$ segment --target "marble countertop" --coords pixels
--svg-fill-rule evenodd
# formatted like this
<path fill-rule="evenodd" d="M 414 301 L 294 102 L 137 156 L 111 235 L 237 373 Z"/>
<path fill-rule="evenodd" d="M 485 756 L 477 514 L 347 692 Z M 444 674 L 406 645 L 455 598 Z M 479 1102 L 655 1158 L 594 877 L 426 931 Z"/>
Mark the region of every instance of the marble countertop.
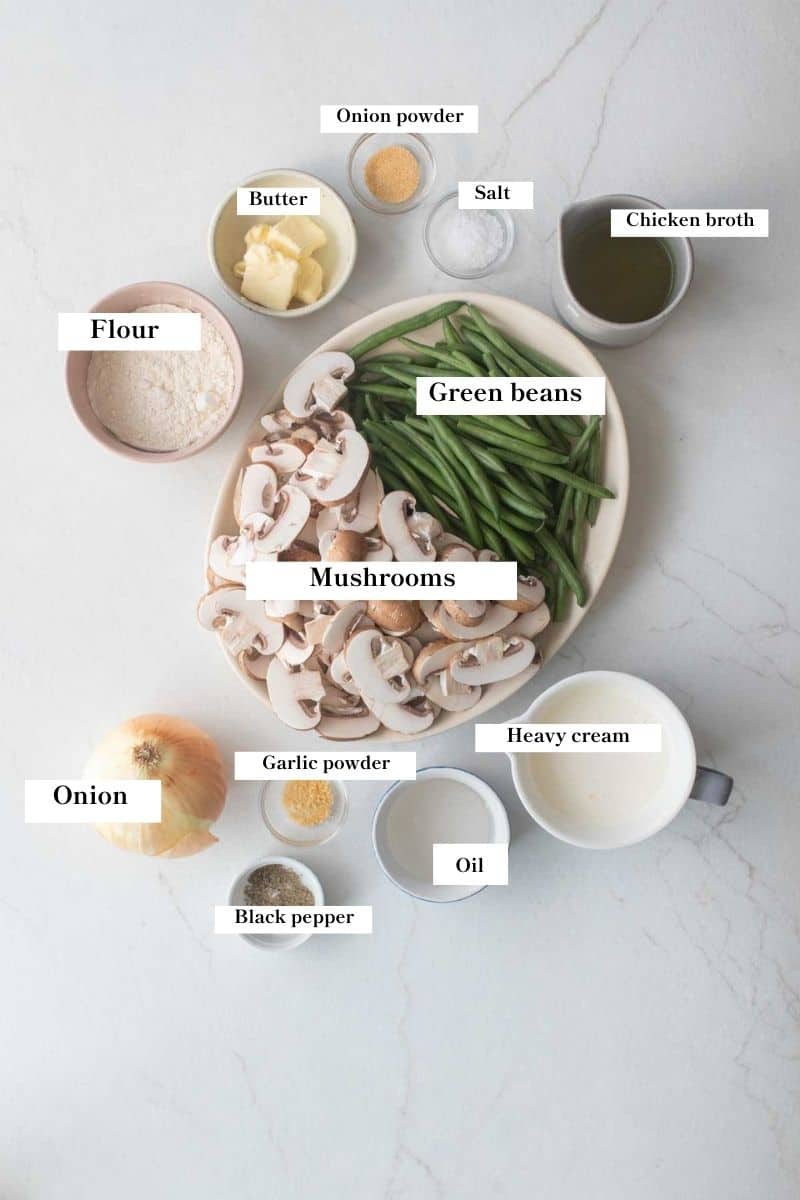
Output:
<path fill-rule="evenodd" d="M 10 596 L 2 623 L 3 775 L 9 785 L 0 886 L 5 965 L 1 1043 L 3 1200 L 137 1200 L 141 1197 L 467 1200 L 528 1195 L 592 1200 L 795 1200 L 800 1189 L 797 727 L 800 707 L 800 576 L 798 572 L 797 231 L 794 227 L 797 11 L 788 1 L 572 0 L 552 7 L 502 0 L 493 5 L 174 2 L 154 8 L 43 2 L 4 10 L 4 137 L 0 169 L 4 388 L 2 449 Z M 138 711 L 177 711 L 212 731 L 229 757 L 235 749 L 304 744 L 270 722 L 194 622 L 206 525 L 221 476 L 264 397 L 298 359 L 353 318 L 403 297 L 447 288 L 422 249 L 424 211 L 383 219 L 351 202 L 361 241 L 355 272 L 341 297 L 307 321 L 271 322 L 236 305 L 218 287 L 205 258 L 206 223 L 225 190 L 262 168 L 288 163 L 320 174 L 344 192 L 349 135 L 319 135 L 319 103 L 479 103 L 481 134 L 439 137 L 437 195 L 461 178 L 534 178 L 537 210 L 518 214 L 516 251 L 485 287 L 547 310 L 556 215 L 572 198 L 625 189 L 676 207 L 770 207 L 770 240 L 698 240 L 694 287 L 668 327 L 641 346 L 598 353 L 621 400 L 630 436 L 633 491 L 621 546 L 599 600 L 561 655 L 496 716 L 510 717 L 541 687 L 586 666 L 642 673 L 673 697 L 692 723 L 701 759 L 736 776 L 736 794 L 722 812 L 690 804 L 667 831 L 635 849 L 595 854 L 566 847 L 533 826 L 514 796 L 505 760 L 474 757 L 470 727 L 419 744 L 420 765 L 446 761 L 477 768 L 502 794 L 512 823 L 511 883 L 458 906 L 421 906 L 389 885 L 374 861 L 367 832 L 377 785 L 354 785 L 350 822 L 330 846 L 308 854 L 332 902 L 374 905 L 372 938 L 321 938 L 275 959 L 210 931 L 233 874 L 269 848 L 252 785 L 233 784 L 216 848 L 194 859 L 162 863 L 122 855 L 86 829 L 22 825 L 22 779 L 74 775 L 104 730 Z M 130 463 L 98 447 L 71 416 L 55 344 L 55 313 L 83 309 L 121 283 L 174 278 L 209 294 L 236 323 L 247 362 L 246 397 L 232 429 L 201 457 L 161 469 Z"/>

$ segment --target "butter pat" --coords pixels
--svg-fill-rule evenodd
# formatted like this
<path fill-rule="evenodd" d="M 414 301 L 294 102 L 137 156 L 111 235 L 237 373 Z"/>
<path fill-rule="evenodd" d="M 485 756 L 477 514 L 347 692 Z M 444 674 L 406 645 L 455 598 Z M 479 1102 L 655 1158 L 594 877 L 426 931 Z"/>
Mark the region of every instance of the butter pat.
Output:
<path fill-rule="evenodd" d="M 288 308 L 295 291 L 300 266 L 296 260 L 277 251 L 267 244 L 254 243 L 249 246 L 244 257 L 244 272 L 241 288 L 242 295 L 254 302 L 271 309 L 284 310 Z"/>
<path fill-rule="evenodd" d="M 262 244 L 267 242 L 271 227 L 269 224 L 263 223 L 254 225 L 248 229 L 245 235 L 245 243 L 248 248 L 252 245 L 257 244 Z"/>
<path fill-rule="evenodd" d="M 323 273 L 321 265 L 311 255 L 301 259 L 298 264 L 299 268 L 295 286 L 295 297 L 305 304 L 313 303 L 320 297 L 323 287 Z"/>
<path fill-rule="evenodd" d="M 267 244 L 276 250 L 298 259 L 307 257 L 326 244 L 327 238 L 322 228 L 311 219 L 305 216 L 289 216 L 282 219 L 273 226 L 268 227 Z"/>

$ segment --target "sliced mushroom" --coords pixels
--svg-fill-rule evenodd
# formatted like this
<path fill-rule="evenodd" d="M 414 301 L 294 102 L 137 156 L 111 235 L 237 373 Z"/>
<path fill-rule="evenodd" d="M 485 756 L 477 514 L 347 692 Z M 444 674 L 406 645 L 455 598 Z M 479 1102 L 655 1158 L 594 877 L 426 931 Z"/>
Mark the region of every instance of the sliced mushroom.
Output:
<path fill-rule="evenodd" d="M 504 601 L 505 607 L 521 613 L 532 611 L 539 607 L 545 600 L 545 587 L 542 581 L 533 575 L 519 576 L 518 578 L 518 592 L 517 599 L 512 601 Z"/>
<path fill-rule="evenodd" d="M 315 546 L 303 541 L 299 538 L 283 551 L 279 552 L 278 557 L 279 561 L 320 561 L 320 555 L 319 551 Z"/>
<path fill-rule="evenodd" d="M 344 651 L 342 651 L 331 660 L 328 670 L 328 673 L 331 680 L 341 689 L 353 695 L 360 695 L 358 687 L 349 671 L 346 661 Z"/>
<path fill-rule="evenodd" d="M 263 655 L 253 650 L 242 651 L 238 656 L 238 661 L 241 667 L 250 677 L 263 682 L 266 680 L 266 676 L 269 664 L 271 660 L 271 656 Z"/>
<path fill-rule="evenodd" d="M 315 651 L 315 645 L 306 639 L 305 631 L 297 631 L 285 626 L 285 632 L 284 641 L 277 653 L 284 664 L 289 667 L 299 666 L 307 663 Z"/>
<path fill-rule="evenodd" d="M 347 668 L 362 696 L 371 698 L 380 703 L 403 703 L 411 693 L 411 685 L 407 677 L 408 665 L 402 643 L 396 639 L 387 637 L 375 629 L 359 630 L 350 638 L 345 647 L 345 659 Z"/>
<path fill-rule="evenodd" d="M 515 619 L 515 612 L 497 603 L 490 604 L 483 619 L 476 625 L 468 626 L 455 621 L 445 608 L 443 603 L 434 601 L 422 601 L 422 610 L 441 635 L 452 640 L 475 640 L 493 635 L 501 631 Z"/>
<path fill-rule="evenodd" d="M 273 469 L 266 463 L 253 463 L 240 471 L 234 493 L 233 508 L 236 521 L 240 524 L 248 514 L 256 512 L 271 514 L 278 486 L 277 477 Z"/>
<path fill-rule="evenodd" d="M 337 409 L 333 411 L 327 411 L 323 408 L 317 408 L 312 415 L 310 420 L 319 437 L 323 437 L 333 441 L 337 434 L 346 429 L 356 429 L 355 423 L 350 415 L 342 409 Z"/>
<path fill-rule="evenodd" d="M 447 600 L 443 602 L 444 610 L 460 625 L 470 627 L 478 625 L 486 615 L 487 607 L 487 602 L 478 600 Z"/>
<path fill-rule="evenodd" d="M 277 493 L 272 522 L 269 528 L 258 532 L 256 538 L 256 558 L 288 550 L 308 520 L 310 510 L 310 502 L 307 496 L 299 489 L 287 484 Z"/>
<path fill-rule="evenodd" d="M 366 548 L 365 539 L 362 534 L 356 532 L 335 530 L 328 533 L 323 533 L 319 540 L 319 548 L 322 559 L 326 561 L 363 561 Z"/>
<path fill-rule="evenodd" d="M 198 620 L 202 627 L 216 631 L 230 654 L 237 656 L 244 651 L 252 650 L 261 655 L 274 655 L 283 643 L 284 629 L 282 623 L 268 619 L 261 601 L 247 600 L 244 588 L 225 586 L 207 593 L 199 602 L 197 612 Z"/>
<path fill-rule="evenodd" d="M 277 552 L 273 546 L 267 543 L 275 525 L 275 520 L 268 514 L 260 512 L 253 512 L 242 519 L 240 533 L 230 561 L 235 565 L 243 565 L 249 562 L 260 560 L 275 560 Z"/>
<path fill-rule="evenodd" d="M 337 656 L 343 650 L 348 639 L 354 632 L 364 614 L 367 610 L 367 604 L 363 601 L 354 601 L 344 605 L 331 618 L 322 634 L 321 645 L 326 655 L 331 659 Z"/>
<path fill-rule="evenodd" d="M 367 535 L 365 538 L 365 561 L 391 561 L 393 556 L 391 548 L 378 536 Z"/>
<path fill-rule="evenodd" d="M 509 637 L 495 636 L 480 640 L 469 646 L 460 649 L 448 668 L 454 680 L 463 684 L 478 685 L 492 683 L 510 678 L 524 670 L 533 663 L 536 652 L 535 646 L 530 640 L 515 636 Z"/>
<path fill-rule="evenodd" d="M 289 668 L 276 656 L 271 662 L 267 674 L 267 689 L 271 705 L 277 716 L 293 729 L 308 730 L 318 725 L 321 718 L 320 702 L 324 693 L 321 673 L 301 667 Z"/>
<path fill-rule="evenodd" d="M 418 688 L 412 690 L 408 698 L 401 702 L 387 702 L 368 699 L 366 702 L 371 712 L 390 730 L 411 735 L 423 732 L 432 724 L 438 711 L 423 690 Z"/>
<path fill-rule="evenodd" d="M 395 491 L 386 495 L 380 505 L 378 522 L 381 533 L 386 543 L 390 546 L 396 561 L 434 560 L 437 556 L 434 541 L 442 532 L 440 523 L 428 513 L 416 513 L 416 500 L 411 493 L 404 491 Z"/>
<path fill-rule="evenodd" d="M 339 506 L 322 510 L 317 522 L 318 536 L 334 530 L 349 531 L 366 534 L 371 532 L 377 524 L 379 507 L 384 495 L 383 485 L 375 470 L 368 470 L 357 494 Z"/>
<path fill-rule="evenodd" d="M 330 351 L 314 355 L 301 364 L 290 377 L 284 389 L 283 398 L 285 409 L 294 416 L 307 419 L 318 407 L 330 412 L 347 393 L 346 382 L 354 373 L 355 365 L 352 359 L 344 353 Z"/>
<path fill-rule="evenodd" d="M 458 643 L 450 640 L 441 639 L 423 646 L 416 657 L 413 666 L 413 675 L 418 684 L 423 685 L 431 675 L 437 674 L 446 669 L 453 658 L 460 650 Z"/>
<path fill-rule="evenodd" d="M 453 539 L 453 535 L 444 535 L 436 540 L 436 546 L 440 561 L 475 561 L 475 552 L 469 545 L 459 540 L 450 540 L 443 544 L 443 538 Z"/>
<path fill-rule="evenodd" d="M 414 631 L 416 639 L 424 645 L 437 641 L 441 639 L 441 634 L 430 622 L 427 618 Z"/>
<path fill-rule="evenodd" d="M 354 430 L 345 430 L 338 434 L 334 442 L 322 438 L 300 468 L 292 477 L 292 483 L 303 490 L 307 496 L 326 507 L 340 505 L 358 491 L 369 465 L 369 447 L 361 434 Z"/>
<path fill-rule="evenodd" d="M 272 619 L 284 621 L 289 617 L 300 612 L 300 601 L 294 600 L 267 600 L 263 602 L 266 615 Z"/>
<path fill-rule="evenodd" d="M 478 701 L 482 694 L 482 688 L 478 686 L 472 686 L 455 681 L 449 671 L 445 669 L 438 673 L 430 676 L 425 685 L 425 691 L 432 703 L 444 710 L 450 712 L 462 712 L 471 709 Z"/>
<path fill-rule="evenodd" d="M 487 561 L 492 562 L 501 561 L 499 555 L 494 551 L 485 547 L 478 552 L 478 561 L 483 562 Z"/>
<path fill-rule="evenodd" d="M 218 579 L 244 584 L 245 580 L 244 563 L 234 560 L 238 547 L 238 536 L 220 535 L 212 543 L 209 549 L 208 562 L 209 572 Z"/>
<path fill-rule="evenodd" d="M 284 407 L 273 412 L 266 414 L 260 418 L 260 423 L 265 432 L 264 441 L 273 441 L 289 437 L 293 429 L 303 422 L 288 413 Z"/>
<path fill-rule="evenodd" d="M 285 476 L 291 475 L 302 467 L 307 457 L 307 452 L 301 445 L 289 440 L 277 440 L 269 443 L 261 443 L 250 448 L 251 462 L 256 463 L 262 463 L 270 466 L 278 475 Z"/>
<path fill-rule="evenodd" d="M 388 600 L 377 600 L 367 603 L 367 613 L 377 626 L 383 630 L 401 637 L 406 634 L 412 633 L 419 625 L 423 619 L 422 612 L 418 603 L 414 601 Z"/>
<path fill-rule="evenodd" d="M 506 636 L 514 635 L 527 638 L 535 638 L 549 625 L 551 617 L 548 605 L 543 603 L 533 610 L 519 614 L 515 620 L 508 626 L 504 632 Z"/>
<path fill-rule="evenodd" d="M 364 704 L 360 704 L 358 708 L 353 712 L 341 715 L 325 712 L 316 728 L 316 732 L 323 737 L 333 740 L 355 740 L 369 735 L 377 731 L 381 723 L 380 718 L 370 711 Z"/>

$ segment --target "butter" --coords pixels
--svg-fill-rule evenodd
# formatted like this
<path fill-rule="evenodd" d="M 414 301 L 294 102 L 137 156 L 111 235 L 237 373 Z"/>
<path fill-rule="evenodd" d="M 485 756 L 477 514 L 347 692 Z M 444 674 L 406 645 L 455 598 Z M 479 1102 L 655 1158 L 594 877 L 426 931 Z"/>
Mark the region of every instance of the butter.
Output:
<path fill-rule="evenodd" d="M 248 248 L 252 245 L 257 244 L 262 244 L 267 242 L 271 227 L 269 224 L 262 223 L 251 226 L 247 231 L 245 235 L 245 243 Z"/>
<path fill-rule="evenodd" d="M 268 229 L 266 240 L 268 245 L 274 249 L 298 259 L 307 257 L 326 244 L 327 239 L 322 227 L 307 216 L 289 216 L 282 219 Z"/>
<path fill-rule="evenodd" d="M 300 266 L 296 260 L 281 253 L 266 244 L 256 243 L 249 246 L 244 257 L 244 274 L 242 280 L 241 291 L 244 296 L 254 302 L 271 309 L 284 310 L 288 308 L 295 291 Z"/>
<path fill-rule="evenodd" d="M 295 297 L 305 304 L 313 303 L 320 297 L 323 287 L 323 273 L 321 265 L 310 255 L 299 260 L 299 268 L 295 286 Z"/>

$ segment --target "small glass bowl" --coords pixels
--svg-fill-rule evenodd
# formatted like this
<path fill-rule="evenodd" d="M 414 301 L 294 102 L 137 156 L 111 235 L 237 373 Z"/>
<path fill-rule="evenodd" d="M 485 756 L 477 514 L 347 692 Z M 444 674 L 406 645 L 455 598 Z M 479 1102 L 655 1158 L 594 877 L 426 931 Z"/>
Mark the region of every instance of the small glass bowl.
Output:
<path fill-rule="evenodd" d="M 349 809 L 347 792 L 341 781 L 333 780 L 327 781 L 333 795 L 333 806 L 329 817 L 323 822 L 310 826 L 303 826 L 294 821 L 284 807 L 282 798 L 284 789 L 289 781 L 285 780 L 274 780 L 263 784 L 260 794 L 260 804 L 262 816 L 267 829 L 281 842 L 296 847 L 305 847 L 322 845 L 332 839 L 346 819 Z"/>
<path fill-rule="evenodd" d="M 353 193 L 362 204 L 373 211 L 384 214 L 394 214 L 407 212 L 417 207 L 428 195 L 436 175 L 436 162 L 428 142 L 419 134 L 395 132 L 366 133 L 356 141 L 349 154 L 347 167 L 349 180 Z M 420 169 L 420 181 L 416 191 L 407 201 L 397 204 L 388 204 L 375 197 L 366 185 L 364 173 L 367 162 L 377 151 L 392 146 L 401 146 L 409 150 L 418 161 Z"/>
<path fill-rule="evenodd" d="M 478 269 L 471 271 L 456 268 L 445 261 L 434 249 L 437 221 L 442 220 L 446 209 L 451 206 L 458 211 L 458 191 L 453 191 L 443 196 L 430 211 L 425 224 L 423 237 L 425 248 L 430 259 L 437 268 L 451 277 L 463 279 L 479 278 L 488 275 L 499 267 L 507 260 L 514 243 L 514 223 L 507 209 L 488 209 L 498 221 L 503 233 L 503 241 L 497 254 L 492 260 Z"/>

